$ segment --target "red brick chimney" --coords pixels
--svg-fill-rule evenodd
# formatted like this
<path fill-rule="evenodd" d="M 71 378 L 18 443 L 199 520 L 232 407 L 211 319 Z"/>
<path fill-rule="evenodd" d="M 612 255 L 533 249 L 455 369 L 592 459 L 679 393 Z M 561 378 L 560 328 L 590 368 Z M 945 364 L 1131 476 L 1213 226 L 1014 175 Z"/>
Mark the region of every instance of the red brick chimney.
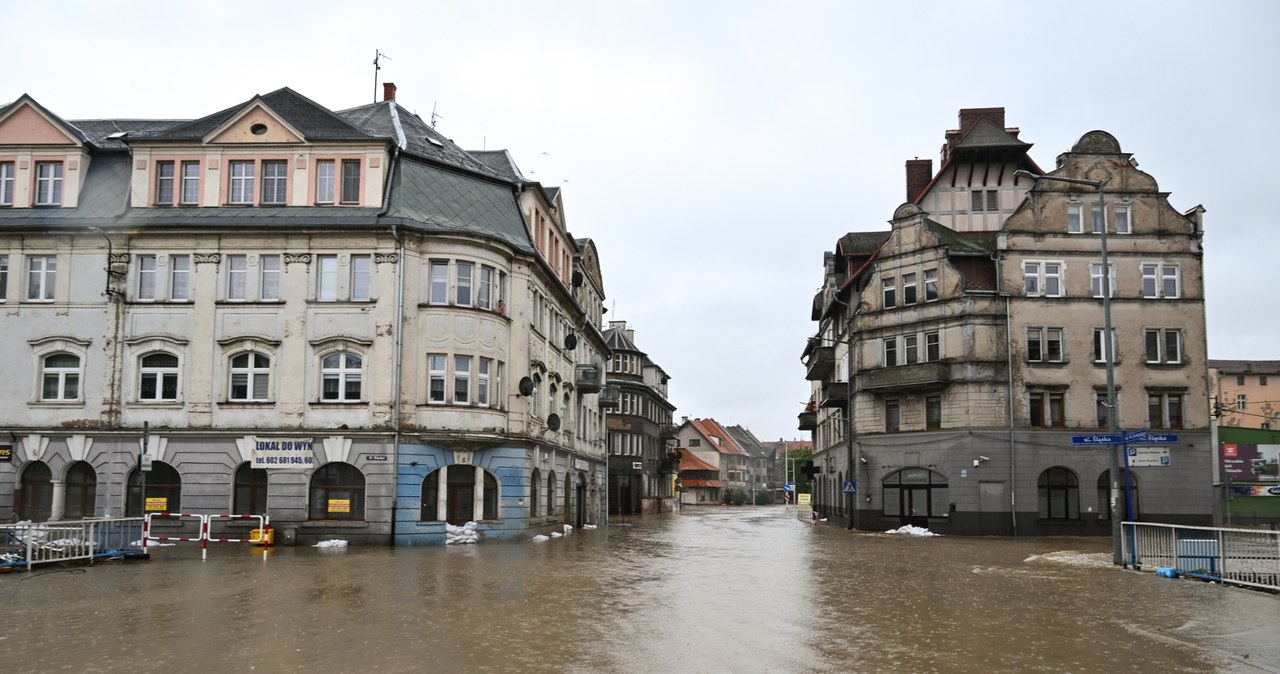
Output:
<path fill-rule="evenodd" d="M 395 84 L 390 82 L 385 82 L 383 86 L 384 92 L 383 101 L 394 101 L 397 88 Z"/>
<path fill-rule="evenodd" d="M 932 161 L 928 159 L 913 159 L 906 161 L 906 201 L 914 203 L 920 196 L 932 179 Z"/>

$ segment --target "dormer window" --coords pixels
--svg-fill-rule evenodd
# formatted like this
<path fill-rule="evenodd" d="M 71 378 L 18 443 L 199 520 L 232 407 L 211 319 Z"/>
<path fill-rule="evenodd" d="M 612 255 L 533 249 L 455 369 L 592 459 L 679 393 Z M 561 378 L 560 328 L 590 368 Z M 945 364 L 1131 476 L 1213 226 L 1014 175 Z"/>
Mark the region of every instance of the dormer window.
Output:
<path fill-rule="evenodd" d="M 255 166 L 253 161 L 231 161 L 230 166 L 229 203 L 238 205 L 253 204 Z"/>
<path fill-rule="evenodd" d="M 37 162 L 36 167 L 36 206 L 59 206 L 62 202 L 63 172 L 63 162 Z"/>

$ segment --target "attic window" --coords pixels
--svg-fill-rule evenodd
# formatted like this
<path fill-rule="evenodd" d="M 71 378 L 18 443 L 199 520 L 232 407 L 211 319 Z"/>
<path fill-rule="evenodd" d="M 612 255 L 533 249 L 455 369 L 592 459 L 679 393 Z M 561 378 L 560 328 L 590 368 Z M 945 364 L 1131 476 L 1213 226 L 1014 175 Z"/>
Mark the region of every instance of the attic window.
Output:
<path fill-rule="evenodd" d="M 126 131 L 120 131 L 109 134 L 106 139 L 120 139 L 126 136 L 129 133 Z"/>
<path fill-rule="evenodd" d="M 265 124 L 258 123 L 251 126 L 250 130 L 253 135 L 261 136 L 265 134 L 268 130 Z"/>
<path fill-rule="evenodd" d="M 430 143 L 438 147 L 444 147 L 444 145 L 441 141 L 430 136 L 425 136 L 426 140 Z"/>

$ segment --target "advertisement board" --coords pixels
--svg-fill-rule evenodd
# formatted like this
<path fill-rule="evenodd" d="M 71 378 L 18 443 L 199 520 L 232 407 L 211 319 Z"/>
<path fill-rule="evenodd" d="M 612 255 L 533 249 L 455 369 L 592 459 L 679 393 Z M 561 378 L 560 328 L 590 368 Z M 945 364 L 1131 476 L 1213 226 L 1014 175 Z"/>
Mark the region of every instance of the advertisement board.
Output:
<path fill-rule="evenodd" d="M 1280 444 L 1262 444 L 1222 443 L 1221 448 L 1220 478 L 1225 481 L 1228 477 L 1234 482 L 1280 482 Z"/>

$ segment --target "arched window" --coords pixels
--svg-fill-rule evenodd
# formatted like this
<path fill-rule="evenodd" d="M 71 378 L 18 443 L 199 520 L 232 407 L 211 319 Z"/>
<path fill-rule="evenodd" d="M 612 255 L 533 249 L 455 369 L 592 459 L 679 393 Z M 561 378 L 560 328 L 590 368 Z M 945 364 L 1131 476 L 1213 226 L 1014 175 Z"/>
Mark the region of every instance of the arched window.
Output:
<path fill-rule="evenodd" d="M 250 351 L 239 353 L 230 359 L 230 376 L 228 394 L 228 400 L 239 402 L 263 402 L 269 400 L 270 386 L 270 357 L 262 353 Z"/>
<path fill-rule="evenodd" d="M 139 378 L 139 393 L 138 397 L 140 401 L 174 401 L 178 400 L 179 380 L 179 360 L 177 356 L 167 352 L 156 352 L 145 355 L 140 359 Z"/>
<path fill-rule="evenodd" d="M 265 515 L 267 503 L 268 470 L 260 468 L 253 468 L 251 462 L 244 462 L 237 469 L 234 476 L 234 484 L 232 513 L 239 515 Z"/>
<path fill-rule="evenodd" d="M 550 471 L 547 476 L 546 511 L 546 516 L 554 516 L 556 513 L 556 487 L 557 483 L 554 471 Z"/>
<path fill-rule="evenodd" d="M 22 473 L 20 484 L 20 495 L 16 499 L 18 519 L 36 522 L 44 522 L 50 518 L 52 511 L 52 474 L 48 465 L 40 461 L 36 461 L 29 464 Z"/>
<path fill-rule="evenodd" d="M 1052 467 L 1042 472 L 1039 477 L 1038 484 L 1039 518 L 1043 519 L 1058 520 L 1079 520 L 1079 486 L 1076 474 L 1065 467 Z"/>
<path fill-rule="evenodd" d="M 96 488 L 96 472 L 91 465 L 83 461 L 78 461 L 70 465 L 65 478 L 65 492 L 64 515 L 65 519 L 77 519 L 95 516 Z"/>
<path fill-rule="evenodd" d="M 336 462 L 325 465 L 316 470 L 310 480 L 308 518 L 312 520 L 363 520 L 365 516 L 365 476 L 355 467 L 347 463 Z"/>
<path fill-rule="evenodd" d="M 531 378 L 534 384 L 532 393 L 530 397 L 531 413 L 534 417 L 541 417 L 540 393 L 541 385 L 541 377 L 535 373 Z"/>
<path fill-rule="evenodd" d="M 338 352 L 323 356 L 321 369 L 322 383 L 322 401 L 330 401 L 356 402 L 361 400 L 362 358 L 354 353 Z"/>
<path fill-rule="evenodd" d="M 80 394 L 79 385 L 81 366 L 81 358 L 73 354 L 62 352 L 46 355 L 41 361 L 41 373 L 42 379 L 41 400 L 78 400 Z"/>
<path fill-rule="evenodd" d="M 572 402 L 571 393 L 567 391 L 563 395 L 562 416 L 562 428 L 567 432 L 572 433 L 573 429 L 572 418 Z"/>
<path fill-rule="evenodd" d="M 550 384 L 548 390 L 547 402 L 548 404 L 548 417 L 552 414 L 556 414 L 557 398 L 557 388 L 554 384 Z"/>
<path fill-rule="evenodd" d="M 887 516 L 910 518 L 947 517 L 949 510 L 948 483 L 945 476 L 927 468 L 913 467 L 899 470 L 889 474 L 882 480 L 882 492 L 883 514 Z"/>
<path fill-rule="evenodd" d="M 532 470 L 530 482 L 530 517 L 537 517 L 540 515 L 539 508 L 539 497 L 542 486 L 540 471 L 536 468 Z"/>
<path fill-rule="evenodd" d="M 126 516 L 141 516 L 145 513 L 169 512 L 174 513 L 181 512 L 181 479 L 177 471 L 167 463 L 152 460 L 151 469 L 145 473 L 145 498 L 143 494 L 144 475 L 136 468 L 129 473 L 126 503 Z"/>
<path fill-rule="evenodd" d="M 1100 474 L 1097 484 L 1097 511 L 1100 520 L 1110 520 L 1110 479 L 1108 470 Z M 1130 489 L 1132 497 L 1132 506 L 1133 512 L 1128 514 L 1122 521 L 1137 521 L 1141 514 L 1137 475 L 1130 471 Z M 1118 486 L 1119 490 L 1119 506 L 1121 513 L 1124 513 L 1126 498 L 1125 493 L 1124 474 L 1120 473 L 1121 480 Z"/>
<path fill-rule="evenodd" d="M 421 521 L 438 521 L 442 519 L 450 524 L 459 525 L 479 519 L 495 521 L 498 517 L 498 483 L 493 474 L 475 467 L 455 464 L 438 469 L 427 475 L 422 486 Z M 443 486 L 445 497 L 443 519 L 440 512 L 440 495 Z M 480 517 L 476 517 L 476 493 L 480 494 Z"/>

